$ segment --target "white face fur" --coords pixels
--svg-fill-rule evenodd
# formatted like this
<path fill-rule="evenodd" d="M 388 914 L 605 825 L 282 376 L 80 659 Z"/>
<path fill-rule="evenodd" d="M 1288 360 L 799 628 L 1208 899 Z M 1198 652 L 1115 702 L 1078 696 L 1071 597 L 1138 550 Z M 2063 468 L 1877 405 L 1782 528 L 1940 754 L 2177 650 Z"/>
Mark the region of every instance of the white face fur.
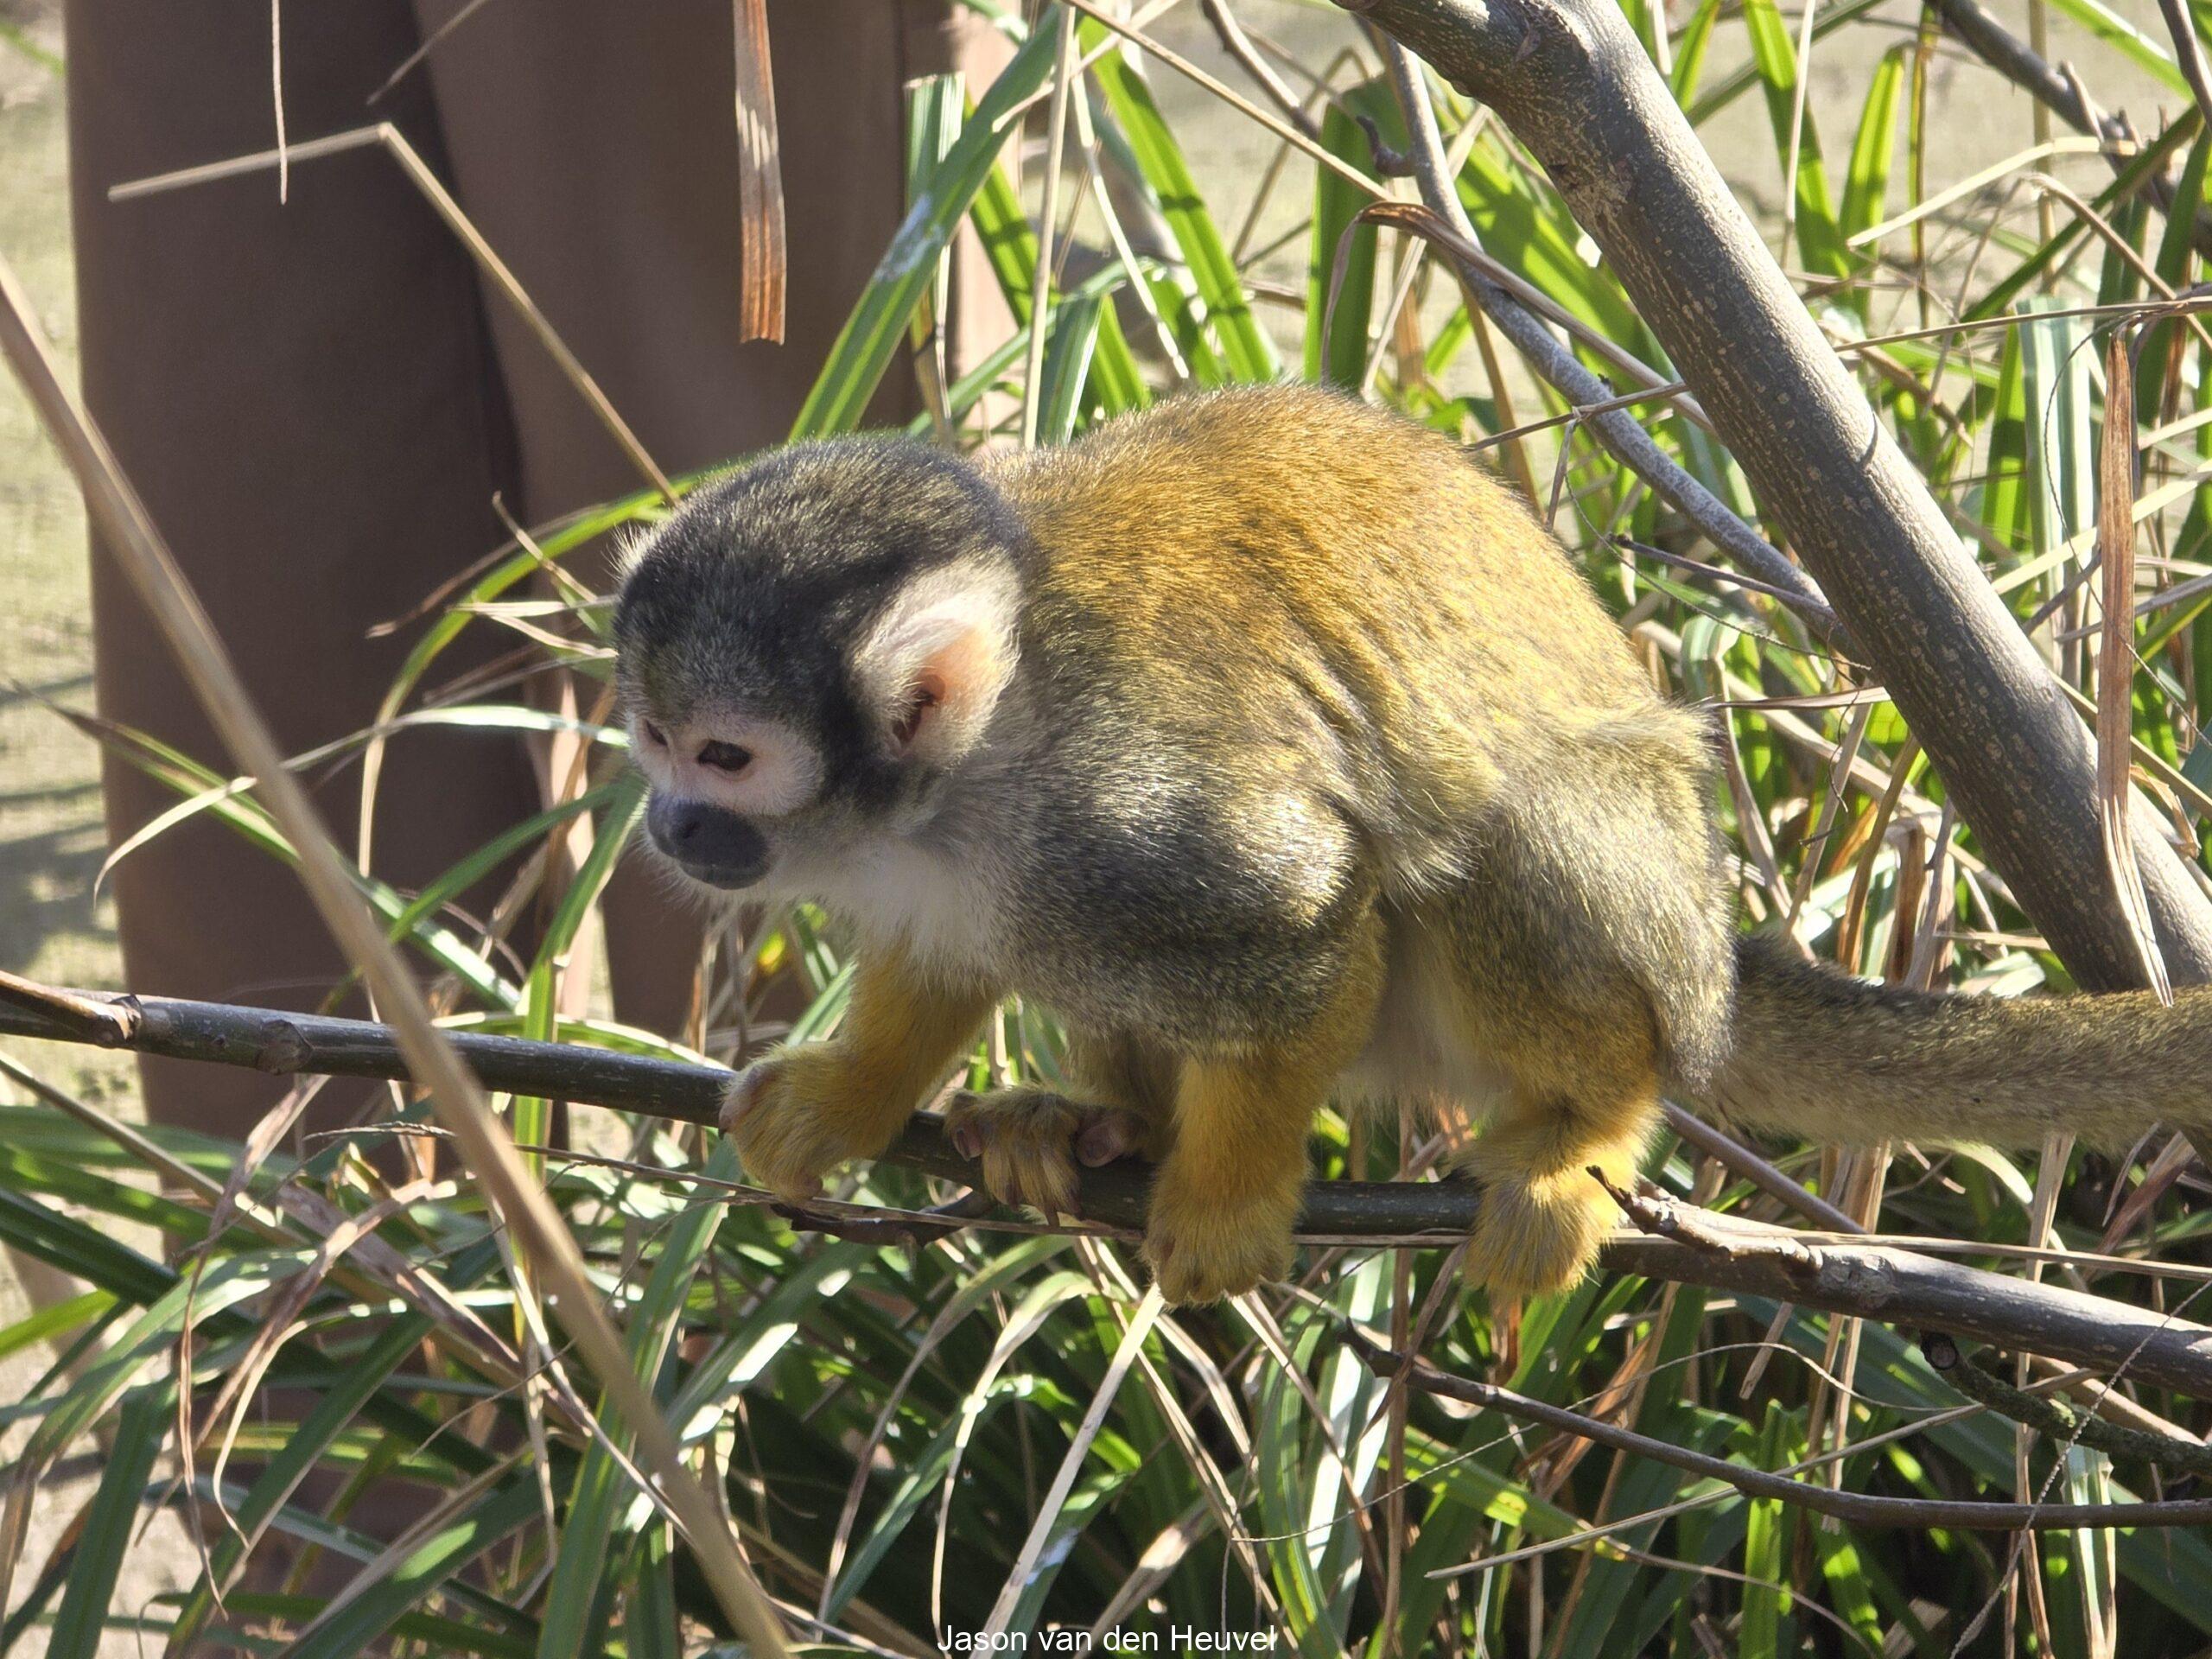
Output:
<path fill-rule="evenodd" d="M 963 757 L 981 738 L 1016 663 L 1013 626 L 1017 599 L 1011 570 L 981 563 L 956 564 L 915 578 L 893 597 L 855 652 L 849 666 L 854 685 L 892 757 L 946 766 Z M 738 710 L 708 708 L 679 725 L 665 729 L 638 710 L 629 718 L 633 756 L 655 790 L 711 803 L 748 818 L 781 817 L 814 803 L 824 782 L 823 758 L 809 740 L 779 721 Z"/>
<path fill-rule="evenodd" d="M 772 716 L 709 702 L 678 721 L 662 722 L 645 709 L 632 709 L 629 721 L 632 756 L 660 803 L 697 803 L 744 820 L 766 841 L 772 855 L 759 882 L 766 897 L 816 899 L 843 912 L 864 929 L 916 935 L 945 930 L 920 925 L 926 915 L 944 921 L 950 892 L 967 884 L 905 839 L 920 823 L 896 811 L 867 827 L 837 817 L 785 823 L 822 800 L 832 782 L 824 754 L 804 732 Z M 893 597 L 851 652 L 849 680 L 887 759 L 936 768 L 958 764 L 982 741 L 1015 664 L 1014 622 L 1018 600 L 1013 571 L 1000 562 L 958 563 L 914 578 Z"/>
<path fill-rule="evenodd" d="M 747 818 L 782 817 L 813 803 L 823 782 L 822 758 L 809 741 L 777 721 L 724 711 L 709 711 L 666 730 L 639 712 L 630 719 L 631 749 L 636 763 L 655 791 L 709 803 Z"/>

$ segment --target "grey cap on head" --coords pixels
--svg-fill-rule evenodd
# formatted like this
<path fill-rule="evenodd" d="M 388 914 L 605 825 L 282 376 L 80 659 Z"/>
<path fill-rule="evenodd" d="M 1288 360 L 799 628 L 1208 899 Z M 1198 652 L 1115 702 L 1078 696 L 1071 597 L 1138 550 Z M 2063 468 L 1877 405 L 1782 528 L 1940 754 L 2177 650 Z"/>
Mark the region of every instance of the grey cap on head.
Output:
<path fill-rule="evenodd" d="M 1012 556 L 1023 537 L 1020 525 L 998 493 L 962 459 L 913 441 L 849 438 L 794 446 L 694 492 L 631 559 L 614 615 L 619 683 L 626 707 L 677 722 L 715 705 L 770 715 L 804 731 L 841 764 L 831 775 L 866 792 L 869 724 L 851 673 L 855 653 L 889 602 L 918 578 L 959 561 Z"/>

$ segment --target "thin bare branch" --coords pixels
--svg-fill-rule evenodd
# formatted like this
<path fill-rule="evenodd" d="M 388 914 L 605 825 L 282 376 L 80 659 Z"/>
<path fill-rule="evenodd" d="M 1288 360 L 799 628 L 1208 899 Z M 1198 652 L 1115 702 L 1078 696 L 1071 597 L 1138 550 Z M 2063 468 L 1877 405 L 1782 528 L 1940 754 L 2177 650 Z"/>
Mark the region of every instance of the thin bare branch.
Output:
<path fill-rule="evenodd" d="M 1388 46 L 1391 77 L 1408 123 L 1414 171 L 1428 213 L 1442 223 L 1428 231 L 1429 239 L 1451 259 L 1469 294 L 1541 376 L 1575 404 L 1597 408 L 1586 424 L 1597 441 L 1676 506 L 1707 537 L 1759 578 L 1789 591 L 1814 610 L 1816 627 L 1831 639 L 1841 630 L 1821 594 L 1807 575 L 1669 456 L 1625 409 L 1611 405 L 1615 391 L 1589 371 L 1551 333 L 1523 294 L 1483 253 L 1476 233 L 1457 197 L 1420 61 L 1395 39 Z M 1694 403 L 1685 397 L 1680 406 L 1694 410 Z"/>
<path fill-rule="evenodd" d="M 2121 1458 L 2146 1461 L 2177 1473 L 2212 1475 L 2212 1447 L 2201 1440 L 2112 1424 L 2076 1411 L 2049 1395 L 2009 1384 L 1973 1356 L 1963 1353 L 1950 1338 L 1938 1334 L 1923 1337 L 1921 1347 L 1931 1367 L 1962 1395 L 2065 1446 L 2077 1442 Z"/>
<path fill-rule="evenodd" d="M 1700 1211 L 1697 1222 L 1742 1243 L 1730 1253 L 1634 1234 L 1615 1236 L 1600 1254 L 1605 1268 L 1955 1335 L 2084 1365 L 2120 1368 L 2144 1382 L 2212 1399 L 2212 1329 L 2101 1297 L 2012 1278 L 1870 1241 L 1819 1239 Z M 266 1072 L 405 1078 L 409 1066 L 389 1028 L 370 1022 L 158 997 L 86 998 L 127 1010 L 127 1036 L 109 1019 L 79 1020 L 63 1009 L 0 1001 L 0 1033 L 234 1065 Z M 719 1067 L 468 1032 L 452 1032 L 446 1039 L 485 1087 L 710 1124 L 717 1119 L 729 1074 Z M 1319 1181 L 1310 1185 L 1298 1229 L 1307 1243 L 1437 1249 L 1458 1247 L 1474 1224 L 1480 1196 L 1472 1183 Z M 1147 1211 L 1152 1172 L 1135 1162 L 1083 1171 L 1077 1204 L 1087 1227 L 1141 1228 Z M 980 1166 L 954 1150 L 935 1116 L 915 1116 L 886 1160 L 970 1186 L 980 1185 Z M 868 1219 L 865 1211 L 840 1211 L 840 1226 Z M 903 1211 L 893 1218 L 918 1232 Z"/>
<path fill-rule="evenodd" d="M 1259 52 L 1236 18 L 1226 0 L 1201 0 L 1201 8 L 1224 49 L 1268 95 L 1286 119 L 1308 139 L 1319 144 L 1321 127 L 1294 92 Z"/>
<path fill-rule="evenodd" d="M 1381 1347 L 1349 1325 L 1347 1339 L 1376 1374 L 1431 1394 L 1492 1409 L 1732 1485 L 1748 1496 L 1778 1500 L 1859 1525 L 2000 1531 L 2094 1528 L 2196 1526 L 2212 1522 L 2212 1499 L 2101 1504 L 1958 1502 L 1851 1493 L 1756 1469 L 1642 1434 L 1497 1385 L 1446 1373 L 1420 1358 Z"/>
<path fill-rule="evenodd" d="M 2159 0 L 2159 10 L 2168 29 L 2178 65 L 2196 101 L 2200 115 L 2212 122 L 2212 71 L 2208 71 L 2205 56 L 2186 0 Z"/>
<path fill-rule="evenodd" d="M 379 123 L 276 149 L 242 156 L 119 183 L 109 189 L 109 200 L 119 202 L 376 146 L 385 149 L 524 322 L 645 480 L 673 503 L 676 488 L 512 271 L 407 139 L 391 123 Z"/>
<path fill-rule="evenodd" d="M 1077 40 L 1074 11 L 1063 8 L 1058 19 L 1059 36 L 1048 124 L 1047 153 L 1039 211 L 1037 255 L 1033 272 L 1029 336 L 1023 388 L 1021 447 L 1026 449 L 1036 447 L 1044 399 L 1043 371 L 1046 359 L 1054 267 L 1054 246 L 1068 118 L 1068 106 L 1076 75 Z"/>

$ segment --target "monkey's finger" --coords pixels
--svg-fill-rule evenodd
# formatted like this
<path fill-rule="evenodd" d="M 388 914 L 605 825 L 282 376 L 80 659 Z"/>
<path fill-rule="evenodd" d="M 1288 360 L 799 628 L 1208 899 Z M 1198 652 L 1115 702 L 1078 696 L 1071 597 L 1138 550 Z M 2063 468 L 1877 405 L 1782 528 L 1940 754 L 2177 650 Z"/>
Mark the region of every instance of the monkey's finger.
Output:
<path fill-rule="evenodd" d="M 1074 1214 L 1074 1180 L 1072 1166 L 1051 1147 L 1017 1143 L 995 1143 L 985 1157 L 986 1185 L 1005 1203 L 1031 1206 L 1046 1213 Z"/>
<path fill-rule="evenodd" d="M 734 1134 L 745 1117 L 757 1103 L 775 1068 L 773 1061 L 759 1061 L 750 1065 L 738 1074 L 728 1086 L 718 1119 L 719 1128 L 725 1134 Z"/>
<path fill-rule="evenodd" d="M 983 1160 L 993 1140 L 982 1121 L 987 1096 L 965 1090 L 954 1093 L 944 1108 L 945 1133 L 954 1149 L 963 1157 L 973 1160 Z"/>
<path fill-rule="evenodd" d="M 994 1143 L 985 1146 L 982 1154 L 984 1187 L 1003 1204 L 1018 1205 L 1023 1201 L 1018 1170 L 1012 1159 L 1001 1147 Z"/>
<path fill-rule="evenodd" d="M 1143 1119 L 1135 1113 L 1117 1110 L 1103 1113 L 1087 1121 L 1074 1142 L 1077 1158 L 1086 1166 L 1096 1167 L 1141 1153 L 1146 1139 L 1146 1128 Z"/>

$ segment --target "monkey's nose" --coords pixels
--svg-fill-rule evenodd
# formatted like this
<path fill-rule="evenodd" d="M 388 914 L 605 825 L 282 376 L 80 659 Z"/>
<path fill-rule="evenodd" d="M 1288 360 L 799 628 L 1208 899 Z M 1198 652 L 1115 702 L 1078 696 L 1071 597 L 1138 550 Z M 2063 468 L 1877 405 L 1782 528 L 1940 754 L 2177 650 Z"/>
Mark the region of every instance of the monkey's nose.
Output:
<path fill-rule="evenodd" d="M 766 841 L 756 828 L 738 815 L 709 803 L 655 794 L 648 806 L 646 830 L 655 846 L 695 880 L 724 889 L 743 888 L 758 881 L 766 871 L 769 859 Z"/>

